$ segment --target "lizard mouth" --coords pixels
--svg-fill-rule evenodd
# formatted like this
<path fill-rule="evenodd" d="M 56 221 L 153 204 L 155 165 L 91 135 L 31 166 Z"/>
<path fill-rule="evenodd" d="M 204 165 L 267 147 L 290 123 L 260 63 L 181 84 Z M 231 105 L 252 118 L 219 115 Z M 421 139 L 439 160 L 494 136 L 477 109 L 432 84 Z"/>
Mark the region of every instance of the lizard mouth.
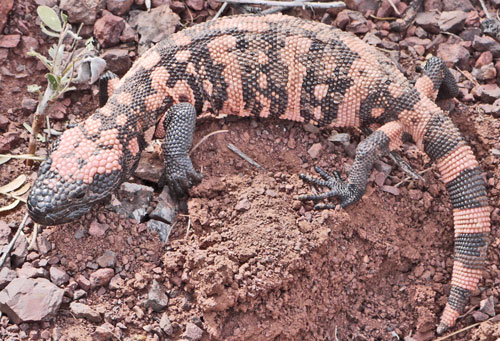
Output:
<path fill-rule="evenodd" d="M 31 201 L 28 201 L 28 212 L 33 221 L 36 223 L 47 226 L 59 225 L 73 221 L 80 217 L 89 211 L 92 206 L 87 204 L 79 205 L 72 205 L 64 208 L 60 208 L 51 212 L 49 208 L 41 208 L 35 205 L 32 205 Z"/>

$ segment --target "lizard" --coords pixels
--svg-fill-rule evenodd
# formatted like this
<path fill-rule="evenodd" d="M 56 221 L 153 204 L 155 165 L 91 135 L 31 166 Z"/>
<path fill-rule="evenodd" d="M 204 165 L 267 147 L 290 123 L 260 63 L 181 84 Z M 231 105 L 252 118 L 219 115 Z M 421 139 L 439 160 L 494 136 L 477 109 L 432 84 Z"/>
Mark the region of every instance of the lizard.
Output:
<path fill-rule="evenodd" d="M 412 85 L 387 56 L 350 33 L 339 30 L 328 25 L 279 14 L 262 16 L 248 15 L 222 18 L 193 26 L 171 35 L 144 53 L 121 79 L 110 79 L 107 102 L 83 122 L 67 129 L 53 145 L 46 160 L 40 166 L 37 177 L 27 199 L 28 212 L 33 220 L 43 225 L 56 225 L 72 221 L 89 211 L 92 206 L 109 195 L 135 171 L 142 151 L 152 137 L 164 139 L 162 147 L 165 164 L 165 181 L 173 193 L 183 196 L 203 178 L 194 168 L 188 152 L 191 147 L 197 118 L 202 116 L 221 117 L 232 115 L 247 117 L 275 118 L 313 124 L 322 127 L 365 127 L 377 125 L 377 129 L 359 144 L 347 181 L 342 180 L 338 172 L 331 174 L 316 166 L 321 179 L 301 174 L 303 181 L 327 187 L 329 191 L 316 195 L 301 196 L 300 200 L 313 200 L 317 209 L 335 207 L 330 203 L 316 203 L 323 199 L 336 198 L 342 208 L 358 202 L 364 194 L 373 163 L 379 156 L 398 150 L 404 141 L 411 140 L 435 162 L 451 198 L 455 236 L 455 255 L 449 296 L 436 331 L 441 334 L 454 325 L 481 279 L 486 256 L 490 226 L 490 209 L 482 172 L 472 150 L 450 118 L 435 104 L 436 96 L 453 97 L 459 92 L 454 78 L 441 59 L 433 56 L 426 64 L 421 77 Z"/>

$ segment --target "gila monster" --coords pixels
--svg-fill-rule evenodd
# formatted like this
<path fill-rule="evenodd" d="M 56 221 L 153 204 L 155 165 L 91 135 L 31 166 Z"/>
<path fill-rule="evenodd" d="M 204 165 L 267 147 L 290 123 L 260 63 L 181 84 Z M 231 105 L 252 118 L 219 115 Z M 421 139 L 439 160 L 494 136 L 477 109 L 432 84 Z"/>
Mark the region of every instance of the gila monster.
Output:
<path fill-rule="evenodd" d="M 116 79 L 111 95 L 105 105 L 80 124 L 66 130 L 54 144 L 47 159 L 40 166 L 37 178 L 27 200 L 29 213 L 34 221 L 44 225 L 55 225 L 75 220 L 112 192 L 135 171 L 142 151 L 152 137 L 164 138 L 165 179 L 172 191 L 180 196 L 201 181 L 201 175 L 195 171 L 188 153 L 191 146 L 197 115 L 277 118 L 313 124 L 322 127 L 365 127 L 375 124 L 381 126 L 360 143 L 347 181 L 343 181 L 336 172 L 332 175 L 317 167 L 321 180 L 301 174 L 302 179 L 329 188 L 325 194 L 302 196 L 302 200 L 317 200 L 336 197 L 343 208 L 358 201 L 364 194 L 372 165 L 378 156 L 398 149 L 404 140 L 410 138 L 436 163 L 451 198 L 455 233 L 455 256 L 449 298 L 438 327 L 439 335 L 455 324 L 457 318 L 464 309 L 472 292 L 477 288 L 485 261 L 490 227 L 490 209 L 482 173 L 471 149 L 449 117 L 434 103 L 437 95 L 452 97 L 457 93 L 456 83 L 441 59 L 432 57 L 424 67 L 424 75 L 412 86 L 391 60 L 353 35 L 323 24 L 278 14 L 265 16 L 248 15 L 224 18 L 197 25 L 174 34 L 146 52 L 120 80 Z M 317 204 L 316 208 L 328 208 L 333 206 Z"/>

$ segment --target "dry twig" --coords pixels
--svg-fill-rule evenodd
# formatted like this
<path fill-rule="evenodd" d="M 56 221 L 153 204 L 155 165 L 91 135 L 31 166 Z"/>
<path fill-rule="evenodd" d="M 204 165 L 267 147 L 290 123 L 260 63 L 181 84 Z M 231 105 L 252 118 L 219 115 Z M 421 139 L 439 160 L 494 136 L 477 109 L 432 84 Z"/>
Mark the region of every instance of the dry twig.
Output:
<path fill-rule="evenodd" d="M 265 170 L 262 166 L 252 159 L 238 149 L 237 147 L 230 143 L 229 145 L 228 143 L 228 148 L 239 156 L 246 161 L 252 165 L 260 169 L 265 171 Z"/>
<path fill-rule="evenodd" d="M 28 213 L 26 213 L 16 233 L 12 239 L 4 253 L 0 259 L 0 268 L 2 267 L 7 257 L 14 246 L 15 243 L 22 231 L 25 225 L 28 218 Z"/>
<path fill-rule="evenodd" d="M 248 4 L 269 6 L 292 7 L 298 7 L 321 8 L 325 9 L 332 8 L 345 8 L 345 3 L 340 1 L 334 2 L 313 2 L 291 1 L 284 1 L 262 0 L 217 0 L 217 1 L 230 3 L 241 4 Z"/>

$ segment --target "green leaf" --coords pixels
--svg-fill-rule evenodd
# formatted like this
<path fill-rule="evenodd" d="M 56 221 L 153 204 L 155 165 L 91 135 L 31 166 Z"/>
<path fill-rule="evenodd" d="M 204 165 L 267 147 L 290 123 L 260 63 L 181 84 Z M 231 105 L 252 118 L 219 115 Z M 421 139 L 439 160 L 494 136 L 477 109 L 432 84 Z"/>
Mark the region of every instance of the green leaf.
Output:
<path fill-rule="evenodd" d="M 60 14 L 61 18 L 64 23 L 68 22 L 67 21 L 68 16 L 63 12 L 61 10 Z"/>
<path fill-rule="evenodd" d="M 54 33 L 56 32 L 50 31 L 48 30 L 42 22 L 41 24 L 41 28 L 42 32 L 43 32 L 47 35 L 49 36 L 58 38 L 59 37 L 59 33 Z"/>
<path fill-rule="evenodd" d="M 39 16 L 43 23 L 49 27 L 52 30 L 56 32 L 61 32 L 62 28 L 61 22 L 56 12 L 51 8 L 47 6 L 40 6 L 37 8 L 37 12 Z"/>
<path fill-rule="evenodd" d="M 42 87 L 36 84 L 32 84 L 27 86 L 27 91 L 30 92 L 36 92 L 40 91 L 41 88 Z"/>
<path fill-rule="evenodd" d="M 57 89 L 59 84 L 57 78 L 52 74 L 47 72 L 46 77 L 51 85 L 52 85 L 53 89 Z"/>
<path fill-rule="evenodd" d="M 48 49 L 48 53 L 51 58 L 54 59 L 57 51 L 57 46 L 58 45 L 54 44 Z"/>

